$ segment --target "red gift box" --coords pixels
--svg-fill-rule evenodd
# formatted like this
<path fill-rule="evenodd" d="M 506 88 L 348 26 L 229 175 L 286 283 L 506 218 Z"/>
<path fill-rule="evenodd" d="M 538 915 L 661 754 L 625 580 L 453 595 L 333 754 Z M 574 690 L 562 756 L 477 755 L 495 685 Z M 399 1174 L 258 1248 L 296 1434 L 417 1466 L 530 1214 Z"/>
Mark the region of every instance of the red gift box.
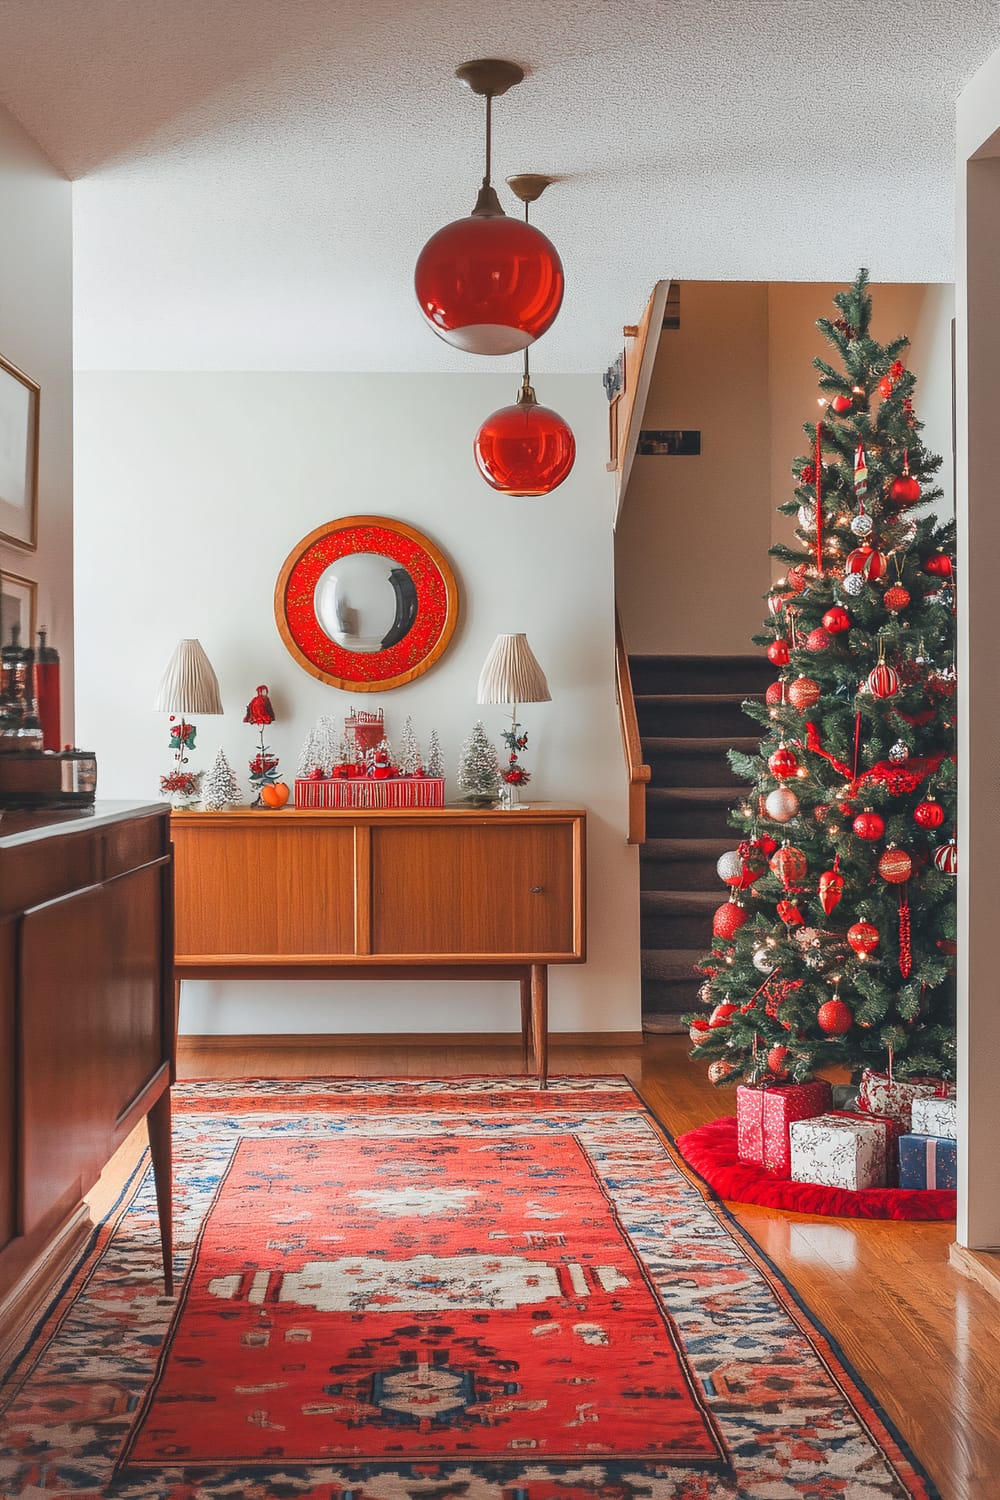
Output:
<path fill-rule="evenodd" d="M 794 1121 L 810 1118 L 828 1111 L 832 1102 L 832 1086 L 822 1079 L 807 1083 L 763 1088 L 740 1085 L 737 1089 L 738 1156 L 741 1160 L 754 1163 L 786 1176 L 790 1173 L 791 1160 L 789 1126 Z"/>

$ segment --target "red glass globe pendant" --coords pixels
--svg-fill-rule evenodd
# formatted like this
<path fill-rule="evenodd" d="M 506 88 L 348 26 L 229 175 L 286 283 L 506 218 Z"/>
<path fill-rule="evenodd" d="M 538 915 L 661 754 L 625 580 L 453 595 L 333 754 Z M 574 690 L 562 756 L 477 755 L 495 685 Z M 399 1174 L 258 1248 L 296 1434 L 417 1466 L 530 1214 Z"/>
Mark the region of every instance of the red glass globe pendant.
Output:
<path fill-rule="evenodd" d="M 522 81 L 524 71 L 515 64 L 497 59 L 482 59 L 459 66 L 455 74 L 476 93 L 486 98 L 486 169 L 476 204 L 468 217 L 454 221 L 435 233 L 420 252 L 415 269 L 415 288 L 419 307 L 432 330 L 447 343 L 472 354 L 505 355 L 523 350 L 548 329 L 557 316 L 563 296 L 564 276 L 560 256 L 548 238 L 528 222 L 506 216 L 491 182 L 491 101 Z"/>
<path fill-rule="evenodd" d="M 474 455 L 479 472 L 489 485 L 498 492 L 512 496 L 536 497 L 550 493 L 568 476 L 574 464 L 576 449 L 574 434 L 569 426 L 557 412 L 538 403 L 526 373 L 516 403 L 495 411 L 483 422 L 474 439 Z"/>

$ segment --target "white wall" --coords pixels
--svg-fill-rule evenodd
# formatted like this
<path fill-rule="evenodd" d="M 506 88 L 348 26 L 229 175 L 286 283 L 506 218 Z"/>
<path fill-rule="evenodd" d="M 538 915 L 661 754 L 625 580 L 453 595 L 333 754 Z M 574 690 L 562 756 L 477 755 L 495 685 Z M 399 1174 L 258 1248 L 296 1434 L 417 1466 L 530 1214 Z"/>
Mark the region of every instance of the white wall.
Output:
<path fill-rule="evenodd" d="M 818 376 L 811 363 L 816 354 L 829 358 L 829 343 L 816 327 L 818 317 L 837 315 L 833 300 L 839 283 L 682 283 L 680 328 L 662 333 L 642 427 L 701 429 L 702 455 L 692 458 L 637 456 L 616 536 L 616 572 L 619 602 L 630 650 L 637 653 L 720 654 L 753 652 L 750 637 L 759 631 L 766 612 L 762 596 L 784 568 L 766 555 L 773 541 L 793 541 L 794 519 L 778 513 L 777 505 L 792 496 L 791 461 L 804 452 L 803 422 L 815 420 Z M 909 364 L 917 376 L 916 409 L 927 447 L 942 455 L 940 514 L 952 514 L 954 502 L 951 325 L 955 299 L 951 286 L 873 285 L 872 336 L 884 343 L 902 333 L 910 338 Z"/>
<path fill-rule="evenodd" d="M 72 273 L 71 187 L 12 116 L 0 110 L 0 354 L 41 386 L 40 412 L 38 549 L 29 550 L 0 541 L 0 569 L 37 583 L 38 623 L 49 628 L 49 642 L 61 653 L 63 694 L 62 739 L 72 740 L 73 606 L 72 577 Z"/>
<path fill-rule="evenodd" d="M 480 715 L 496 738 L 506 723 L 506 710 L 474 702 L 479 669 L 496 632 L 524 630 L 548 677 L 554 701 L 522 710 L 531 743 L 525 757 L 535 798 L 589 809 L 589 962 L 550 970 L 552 1031 L 636 1031 L 640 1025 L 637 859 L 626 843 L 625 781 L 613 684 L 612 484 L 605 470 L 606 406 L 598 377 L 545 377 L 537 393 L 571 422 L 579 442 L 575 471 L 554 495 L 538 501 L 500 499 L 478 478 L 471 455 L 472 437 L 485 414 L 514 400 L 519 378 L 513 367 L 502 375 L 416 375 L 80 373 L 77 384 L 77 607 L 79 739 L 98 753 L 100 795 L 150 798 L 171 758 L 165 718 L 150 708 L 160 674 L 180 637 L 199 637 L 219 675 L 226 715 L 199 723 L 196 765 L 208 766 L 219 744 L 243 775 L 257 738 L 241 717 L 257 683 L 268 683 L 278 718 L 267 735 L 290 781 L 303 737 L 319 714 L 383 706 L 391 738 L 411 713 L 419 735 L 437 727 L 452 777 L 462 740 Z M 316 681 L 294 662 L 277 635 L 272 604 L 276 574 L 295 542 L 324 521 L 360 512 L 399 518 L 426 532 L 452 562 L 461 593 L 461 619 L 453 642 L 436 667 L 416 682 L 384 694 L 347 694 Z M 180 1022 L 185 1033 L 518 1031 L 519 1005 L 515 984 L 185 983 Z M 503 900 L 503 891 L 483 891 L 483 900 Z"/>

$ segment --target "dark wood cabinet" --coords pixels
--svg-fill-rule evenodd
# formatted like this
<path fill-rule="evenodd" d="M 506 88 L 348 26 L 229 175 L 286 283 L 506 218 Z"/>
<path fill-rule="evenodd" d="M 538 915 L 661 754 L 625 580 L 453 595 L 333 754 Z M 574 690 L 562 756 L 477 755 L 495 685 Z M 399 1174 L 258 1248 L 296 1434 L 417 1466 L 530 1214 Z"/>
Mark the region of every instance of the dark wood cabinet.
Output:
<path fill-rule="evenodd" d="M 304 810 L 174 813 L 172 823 L 176 869 L 176 977 L 280 976 L 347 977 L 352 973 L 393 977 L 509 977 L 521 980 L 521 1027 L 526 1057 L 530 1041 L 539 1078 L 544 1084 L 547 1066 L 547 964 L 581 962 L 585 957 L 585 812 L 540 804 L 507 811 L 456 808 L 361 812 Z"/>
<path fill-rule="evenodd" d="M 172 976 L 172 871 L 167 808 L 99 803 L 93 813 L 8 815 L 0 823 L 0 1329 L 24 1313 L 41 1261 L 54 1256 L 83 1224 L 81 1200 L 128 1133 L 146 1116 L 152 1143 L 168 1282 L 170 1238 L 169 1088 L 174 1076 L 175 1021 Z"/>

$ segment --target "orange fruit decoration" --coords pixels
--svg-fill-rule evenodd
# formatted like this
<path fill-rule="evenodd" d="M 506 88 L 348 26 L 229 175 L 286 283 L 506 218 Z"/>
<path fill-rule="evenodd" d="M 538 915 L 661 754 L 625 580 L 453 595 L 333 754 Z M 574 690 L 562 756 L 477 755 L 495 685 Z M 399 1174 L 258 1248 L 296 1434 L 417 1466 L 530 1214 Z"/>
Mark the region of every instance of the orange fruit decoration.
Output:
<path fill-rule="evenodd" d="M 261 800 L 264 805 L 271 808 L 280 808 L 288 802 L 290 793 L 287 784 L 279 782 L 271 784 L 265 784 L 261 789 Z"/>

